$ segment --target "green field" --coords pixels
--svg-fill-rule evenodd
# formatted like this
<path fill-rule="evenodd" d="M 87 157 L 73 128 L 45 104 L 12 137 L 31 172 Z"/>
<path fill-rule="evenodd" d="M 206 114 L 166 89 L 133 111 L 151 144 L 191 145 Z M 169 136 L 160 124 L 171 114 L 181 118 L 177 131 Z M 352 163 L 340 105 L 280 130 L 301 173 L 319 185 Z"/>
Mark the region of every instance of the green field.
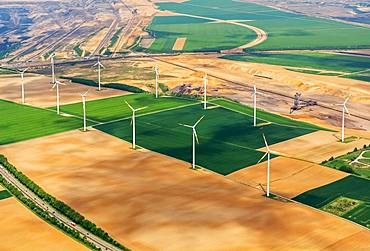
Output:
<path fill-rule="evenodd" d="M 267 136 L 269 144 L 274 144 L 318 130 L 314 126 L 267 113 L 259 111 L 261 118 L 257 121 L 260 126 L 252 127 L 253 116 L 249 115 L 250 108 L 228 101 L 218 100 L 213 102 L 226 107 L 214 105 L 212 109 L 203 110 L 201 104 L 186 100 L 187 106 L 149 114 L 145 110 L 136 118 L 137 138 L 137 144 L 145 148 L 189 162 L 191 162 L 192 130 L 178 124 L 194 124 L 202 115 L 206 115 L 197 128 L 200 143 L 197 147 L 197 164 L 221 174 L 226 175 L 240 169 L 257 163 L 263 153 L 256 150 L 264 146 L 262 138 L 262 131 Z M 132 131 L 129 118 L 97 125 L 96 128 L 110 134 L 128 141 L 132 142 Z M 137 108 L 140 101 L 132 102 Z M 270 119 L 272 123 L 266 122 Z"/>
<path fill-rule="evenodd" d="M 0 201 L 4 199 L 8 198 L 12 196 L 7 190 L 2 190 L 4 191 L 0 191 Z"/>
<path fill-rule="evenodd" d="M 75 118 L 59 116 L 54 112 L 25 105 L 22 105 L 8 101 L 0 100 L 0 112 L 1 116 L 0 125 L 0 145 L 12 143 L 20 141 L 53 134 L 82 127 L 82 120 Z"/>
<path fill-rule="evenodd" d="M 182 51 L 219 51 L 223 49 L 228 49 L 237 47 L 253 40 L 255 36 L 254 32 L 247 28 L 230 24 L 220 23 L 210 23 L 206 20 L 196 18 L 176 16 L 161 16 L 159 17 L 155 17 L 152 23 L 148 28 L 150 32 L 156 39 L 149 49 L 145 51 L 152 52 L 171 52 L 174 44 L 177 38 L 187 38 L 185 45 Z"/>
<path fill-rule="evenodd" d="M 231 55 L 223 56 L 222 58 L 226 59 L 249 62 L 261 63 L 284 66 L 289 67 L 312 68 L 312 70 L 305 70 L 296 69 L 293 71 L 297 71 L 310 74 L 326 75 L 339 76 L 362 80 L 370 81 L 370 59 L 365 57 L 351 56 L 334 54 L 311 52 L 300 52 L 298 53 L 252 53 L 248 55 Z M 348 75 L 343 75 L 343 74 L 351 73 Z"/>
<path fill-rule="evenodd" d="M 336 214 L 370 228 L 370 180 L 354 176 L 348 176 L 342 179 L 324 186 L 308 191 L 294 198 L 295 200 L 314 207 L 329 211 L 330 213 L 341 212 Z M 335 206 L 335 201 L 342 198 L 346 198 L 356 200 L 358 204 L 348 210 L 344 210 L 347 208 L 338 209 L 338 202 Z M 343 202 L 344 207 L 346 206 Z"/>
<path fill-rule="evenodd" d="M 364 164 L 370 164 L 370 158 L 366 159 L 369 154 L 370 150 L 370 145 L 368 146 L 365 145 L 364 148 L 360 149 L 354 149 L 354 151 L 348 153 L 338 157 L 322 162 L 322 165 L 339 170 L 349 173 L 355 174 L 361 176 L 365 178 L 370 178 L 370 167 L 369 167 L 365 165 Z M 352 163 L 360 154 L 365 151 L 364 155 L 362 156 L 365 158 L 360 159 L 360 163 Z"/>
<path fill-rule="evenodd" d="M 180 3 L 166 2 L 157 4 L 161 10 L 167 10 L 179 13 L 194 15 L 225 20 L 239 20 L 248 24 L 264 30 L 268 33 L 268 39 L 261 44 L 253 48 L 253 50 L 329 49 L 370 48 L 370 28 L 347 24 L 324 19 L 285 12 L 272 8 L 250 3 L 228 0 L 192 0 Z M 176 37 L 187 36 L 195 41 L 194 45 L 185 46 L 187 51 L 191 50 L 195 51 L 228 49 L 231 46 L 238 47 L 228 42 L 230 38 L 235 41 L 235 45 L 245 44 L 251 40 L 251 33 L 246 29 L 235 28 L 235 31 L 231 31 L 230 25 L 217 24 L 217 28 L 210 28 L 216 24 L 198 23 L 194 24 L 195 21 L 187 20 L 182 17 L 171 17 L 172 23 L 166 23 L 165 18 L 157 17 L 148 29 L 150 33 L 155 34 L 159 41 L 154 43 L 150 49 L 155 51 L 168 52 Z M 209 33 L 205 30 L 209 28 Z"/>
<path fill-rule="evenodd" d="M 135 108 L 146 107 L 146 109 L 137 112 L 138 115 L 165 109 L 169 109 L 198 102 L 197 100 L 191 100 L 173 97 L 163 98 L 156 99 L 154 95 L 142 93 L 144 94 L 134 94 L 90 101 L 86 101 L 86 112 L 89 119 L 100 122 L 106 122 L 118 119 L 126 118 L 131 116 L 132 112 L 124 101 L 126 101 Z M 82 107 L 81 103 L 72 104 L 61 106 L 61 111 L 70 114 L 81 116 L 83 115 Z"/>

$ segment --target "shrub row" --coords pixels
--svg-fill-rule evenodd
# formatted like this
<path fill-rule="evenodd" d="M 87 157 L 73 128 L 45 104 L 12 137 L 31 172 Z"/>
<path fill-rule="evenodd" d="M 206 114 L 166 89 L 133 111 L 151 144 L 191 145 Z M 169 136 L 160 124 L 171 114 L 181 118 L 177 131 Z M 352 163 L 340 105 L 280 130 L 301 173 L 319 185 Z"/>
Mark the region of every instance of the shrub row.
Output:
<path fill-rule="evenodd" d="M 79 225 L 93 234 L 99 237 L 109 243 L 123 250 L 129 250 L 121 244 L 115 240 L 106 232 L 87 219 L 79 213 L 63 202 L 48 194 L 44 190 L 31 180 L 25 175 L 8 162 L 5 156 L 0 155 L 0 164 L 4 166 L 7 170 L 23 184 L 40 198 L 72 221 Z"/>
<path fill-rule="evenodd" d="M 54 217 L 49 215 L 50 214 L 38 206 L 31 200 L 24 196 L 18 189 L 8 182 L 0 175 L 0 183 L 14 196 L 26 206 L 30 209 L 38 216 L 49 223 L 55 226 L 71 237 L 81 242 L 88 247 L 93 250 L 101 250 L 101 249 L 97 247 L 92 243 L 88 241 L 86 237 L 82 237 L 79 232 L 67 226 L 59 221 Z"/>
<path fill-rule="evenodd" d="M 120 83 L 109 83 L 102 85 L 106 88 L 121 90 L 130 92 L 135 93 L 143 93 L 146 92 L 142 89 L 137 87 L 124 84 Z M 98 83 L 92 80 L 82 78 L 72 77 L 60 77 L 64 79 L 70 80 L 75 83 L 81 84 L 89 86 L 98 87 Z"/>

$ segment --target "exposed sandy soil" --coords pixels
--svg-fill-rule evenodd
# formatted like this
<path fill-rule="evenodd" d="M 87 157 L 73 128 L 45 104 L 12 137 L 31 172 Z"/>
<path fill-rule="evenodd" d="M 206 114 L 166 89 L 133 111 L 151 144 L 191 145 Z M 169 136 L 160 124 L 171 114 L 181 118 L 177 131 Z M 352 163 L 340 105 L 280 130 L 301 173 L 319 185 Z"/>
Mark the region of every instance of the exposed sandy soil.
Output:
<path fill-rule="evenodd" d="M 26 103 L 34 106 L 43 107 L 48 107 L 55 106 L 56 102 L 56 90 L 52 89 L 52 85 L 50 83 L 50 78 L 42 75 L 34 75 L 30 76 L 25 76 L 25 81 L 24 79 Z M 108 97 L 123 95 L 129 93 L 124 91 L 109 89 L 104 89 L 98 93 L 97 88 L 68 82 L 67 81 L 60 80 L 67 84 L 60 86 L 60 92 L 61 104 L 66 104 L 70 103 L 81 102 L 81 98 L 80 93 L 89 91 L 87 98 L 89 100 L 98 99 Z M 13 77 L 0 77 L 0 99 L 4 99 L 16 102 L 21 102 L 21 81 L 19 76 L 14 75 Z"/>
<path fill-rule="evenodd" d="M 3 200 L 0 200 L 0 216 L 1 214 L 0 223 L 0 250 L 19 251 L 29 250 L 48 251 L 52 250 L 59 251 L 72 250 L 70 251 L 85 250 L 90 250 L 43 221 L 22 205 L 14 197 Z"/>
<path fill-rule="evenodd" d="M 271 160 L 270 179 L 270 187 L 271 191 L 286 197 L 292 198 L 308 190 L 325 185 L 347 176 L 349 174 L 308 162 L 284 157 L 278 157 Z M 265 189 L 266 187 L 266 183 L 267 163 L 265 162 L 237 171 L 227 176 L 231 179 L 256 187 L 261 183 Z"/>
<path fill-rule="evenodd" d="M 369 107 L 370 101 L 370 83 L 362 81 L 348 79 L 330 76 L 323 76 L 307 74 L 289 71 L 280 66 L 269 65 L 245 62 L 239 62 L 221 59 L 217 59 L 215 55 L 182 55 L 180 56 L 161 58 L 162 62 L 165 61 L 173 63 L 199 71 L 207 72 L 209 75 L 216 76 L 229 82 L 216 80 L 221 85 L 217 92 L 219 94 L 239 101 L 248 105 L 252 105 L 252 99 L 249 90 L 242 86 L 250 87 L 255 83 L 259 89 L 266 89 L 275 92 L 293 97 L 296 92 L 302 92 L 302 99 L 313 99 L 317 100 L 322 104 L 338 109 L 335 104 L 342 103 L 347 96 L 352 95 L 347 107 L 352 113 L 367 117 L 370 111 Z M 260 95 L 258 105 L 263 108 L 273 112 L 284 114 L 288 114 L 293 101 L 280 96 L 263 93 L 266 95 Z M 328 121 L 333 125 L 340 126 L 341 122 L 341 113 L 330 110 L 317 107 L 312 107 L 301 110 L 296 114 L 307 114 L 313 117 Z M 346 126 L 350 128 L 354 128 L 370 130 L 370 121 L 366 121 L 353 117 L 346 119 Z"/>
<path fill-rule="evenodd" d="M 81 45 L 81 49 L 90 52 L 94 52 L 96 48 L 97 48 L 101 41 L 105 36 L 109 29 L 107 28 L 101 29 L 98 33 L 91 37 L 91 38 Z"/>
<path fill-rule="evenodd" d="M 181 51 L 182 51 L 185 45 L 187 38 L 177 38 L 173 46 L 172 50 Z"/>
<path fill-rule="evenodd" d="M 368 249 L 370 241 L 370 233 L 362 228 L 337 217 L 297 204 L 280 202 L 263 197 L 261 191 L 229 180 L 209 172 L 190 170 L 187 163 L 148 151 L 134 151 L 130 149 L 130 144 L 100 132 L 92 131 L 85 133 L 74 131 L 1 147 L 0 152 L 8 156 L 9 160 L 49 192 L 66 202 L 105 229 L 115 238 L 134 250 L 290 250 L 321 250 L 340 242 L 342 248 L 350 248 L 354 239 L 358 248 Z"/>
<path fill-rule="evenodd" d="M 364 144 L 370 144 L 370 139 L 361 139 L 348 143 L 344 144 L 338 141 L 339 133 L 322 131 L 318 131 L 313 133 L 298 137 L 290 140 L 275 144 L 270 146 L 270 149 L 277 152 L 282 155 L 317 163 L 321 163 L 322 161 L 327 160 L 331 157 L 337 157 L 351 151 L 356 147 L 359 149 L 363 147 Z"/>

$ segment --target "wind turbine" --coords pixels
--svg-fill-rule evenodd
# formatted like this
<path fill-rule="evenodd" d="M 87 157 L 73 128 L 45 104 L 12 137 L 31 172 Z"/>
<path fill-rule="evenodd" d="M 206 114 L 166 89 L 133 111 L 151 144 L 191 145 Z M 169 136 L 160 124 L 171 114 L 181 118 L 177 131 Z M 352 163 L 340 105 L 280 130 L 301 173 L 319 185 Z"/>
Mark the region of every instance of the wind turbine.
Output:
<path fill-rule="evenodd" d="M 204 102 L 203 100 L 204 104 L 204 109 L 207 109 L 207 88 L 208 80 L 208 76 L 206 73 L 203 79 L 204 79 Z"/>
<path fill-rule="evenodd" d="M 267 141 L 264 134 L 263 133 L 263 137 L 265 145 L 267 150 L 266 152 L 258 162 L 257 164 L 259 163 L 267 156 L 267 186 L 267 190 L 266 194 L 268 198 L 269 197 L 270 191 L 270 157 L 271 151 L 267 143 Z"/>
<path fill-rule="evenodd" d="M 24 76 L 25 72 L 29 69 L 27 68 L 22 71 L 17 71 L 20 73 L 21 77 L 21 90 L 22 102 L 23 104 L 25 103 L 25 99 L 24 84 Z"/>
<path fill-rule="evenodd" d="M 349 116 L 350 114 L 347 108 L 346 104 L 348 101 L 350 97 L 348 97 L 344 102 L 343 104 L 337 104 L 338 106 L 342 106 L 342 135 L 341 139 L 342 143 L 344 143 L 345 131 L 344 133 L 345 129 L 345 114 L 346 112 Z"/>
<path fill-rule="evenodd" d="M 158 98 L 158 87 L 159 75 L 159 71 L 158 66 L 155 66 L 154 71 L 155 69 L 155 76 L 156 74 L 155 79 L 155 84 L 156 98 Z"/>
<path fill-rule="evenodd" d="M 132 147 L 134 149 L 136 149 L 136 131 L 135 114 L 136 112 L 146 108 L 148 107 L 144 107 L 135 109 L 126 101 L 125 102 L 129 107 L 132 111 L 132 118 L 131 123 L 133 128 L 132 129 L 133 138 Z"/>
<path fill-rule="evenodd" d="M 97 58 L 97 63 L 93 65 L 98 67 L 98 89 L 100 92 L 101 88 L 101 67 L 105 69 L 104 65 L 100 62 L 100 57 Z"/>
<path fill-rule="evenodd" d="M 55 67 L 54 63 L 55 64 L 54 60 L 55 56 L 55 53 L 52 53 L 50 57 L 51 63 L 52 79 L 52 83 L 55 83 L 56 80 L 55 75 Z"/>
<path fill-rule="evenodd" d="M 254 85 L 253 94 L 252 93 L 253 98 L 254 110 L 254 122 L 253 120 L 254 126 L 256 126 L 257 116 L 257 94 L 263 94 L 259 92 L 258 93 L 256 86 L 257 85 Z"/>
<path fill-rule="evenodd" d="M 192 150 L 192 155 L 193 159 L 192 164 L 192 169 L 195 169 L 196 161 L 196 154 L 195 147 L 197 142 L 199 145 L 198 135 L 197 137 L 196 127 L 199 123 L 204 117 L 206 115 L 204 115 L 192 126 L 184 124 L 178 124 L 186 127 L 191 128 L 193 132 L 192 137 L 192 143 L 193 141 Z"/>
<path fill-rule="evenodd" d="M 59 85 L 66 85 L 64 84 L 59 81 L 55 79 L 55 82 L 53 86 L 52 87 L 53 89 L 56 88 L 56 93 L 57 91 L 56 95 L 57 109 L 57 114 L 60 114 L 60 100 L 59 89 Z"/>
<path fill-rule="evenodd" d="M 83 106 L 83 122 L 84 124 L 83 131 L 86 131 L 87 130 L 86 125 L 86 98 L 88 91 L 84 92 L 86 93 L 82 93 L 80 94 L 82 98 Z"/>

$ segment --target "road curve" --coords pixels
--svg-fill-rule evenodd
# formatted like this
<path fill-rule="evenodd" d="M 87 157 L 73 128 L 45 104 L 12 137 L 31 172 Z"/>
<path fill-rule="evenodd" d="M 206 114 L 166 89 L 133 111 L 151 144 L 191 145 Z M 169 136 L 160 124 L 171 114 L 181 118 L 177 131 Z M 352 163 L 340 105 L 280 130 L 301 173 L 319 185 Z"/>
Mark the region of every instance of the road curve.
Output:
<path fill-rule="evenodd" d="M 238 47 L 236 48 L 240 49 L 244 49 L 253 47 L 260 44 L 265 41 L 268 37 L 268 33 L 265 31 L 261 29 L 254 26 L 242 23 L 239 23 L 232 20 L 226 20 L 201 16 L 196 15 L 177 13 L 173 13 L 176 15 L 185 16 L 213 21 L 220 23 L 226 23 L 235 25 L 247 28 L 253 30 L 257 35 L 256 39 L 252 41 Z"/>
<path fill-rule="evenodd" d="M 61 214 L 55 209 L 45 202 L 31 191 L 25 186 L 1 165 L 0 166 L 0 173 L 4 178 L 4 179 L 15 187 L 27 198 L 34 202 L 38 206 L 47 212 L 61 223 L 68 227 L 69 227 L 79 232 L 81 236 L 86 238 L 97 247 L 101 248 L 101 250 L 118 251 L 122 250 L 105 241 L 104 240 L 81 227 L 72 223 L 70 219 L 65 216 Z"/>

